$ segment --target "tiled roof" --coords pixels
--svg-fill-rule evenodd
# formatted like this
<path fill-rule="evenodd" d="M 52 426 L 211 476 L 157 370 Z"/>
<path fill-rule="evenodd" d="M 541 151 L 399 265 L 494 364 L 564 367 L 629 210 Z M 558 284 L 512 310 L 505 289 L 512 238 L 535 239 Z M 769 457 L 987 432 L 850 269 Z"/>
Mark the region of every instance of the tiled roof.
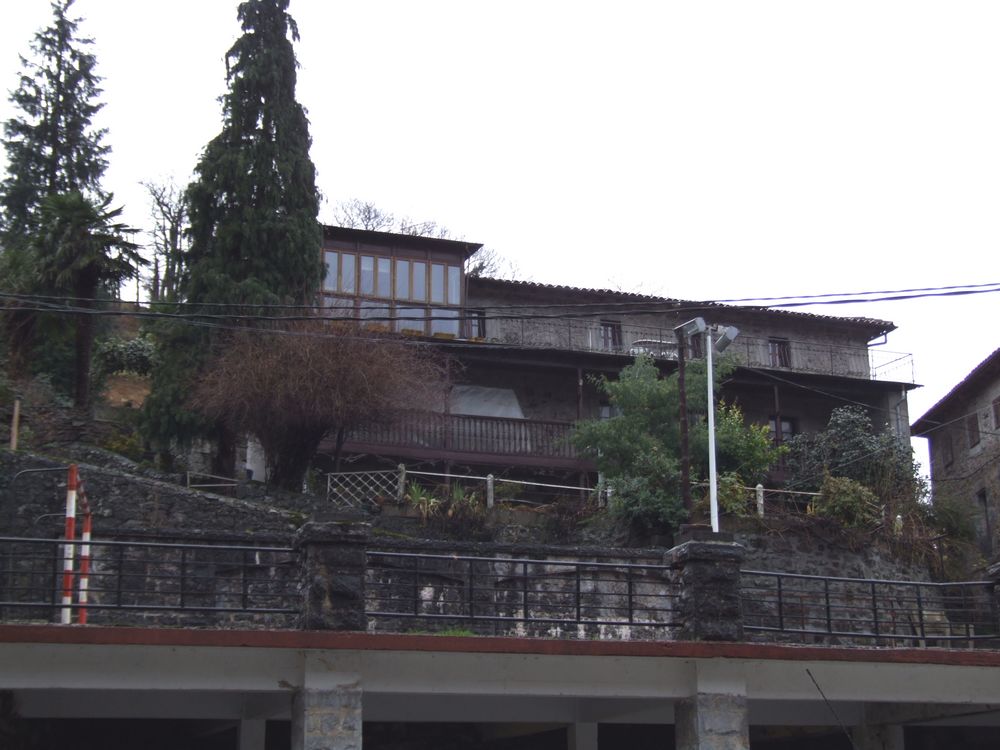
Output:
<path fill-rule="evenodd" d="M 911 433 L 916 436 L 920 436 L 939 426 L 942 420 L 942 415 L 955 400 L 970 396 L 988 380 L 1000 375 L 1000 349 L 996 349 L 922 416 L 914 422 L 911 428 Z"/>
<path fill-rule="evenodd" d="M 469 278 L 470 284 L 483 283 L 489 286 L 501 286 L 528 291 L 551 292 L 609 298 L 616 300 L 663 304 L 688 310 L 695 308 L 716 309 L 723 310 L 730 309 L 819 321 L 836 324 L 848 324 L 870 329 L 874 335 L 881 335 L 896 329 L 896 325 L 889 321 L 860 317 L 846 317 L 814 314 L 782 309 L 748 305 L 728 305 L 711 301 L 701 301 L 683 300 L 615 290 L 585 288 L 517 280 L 508 280 L 485 277 Z"/>

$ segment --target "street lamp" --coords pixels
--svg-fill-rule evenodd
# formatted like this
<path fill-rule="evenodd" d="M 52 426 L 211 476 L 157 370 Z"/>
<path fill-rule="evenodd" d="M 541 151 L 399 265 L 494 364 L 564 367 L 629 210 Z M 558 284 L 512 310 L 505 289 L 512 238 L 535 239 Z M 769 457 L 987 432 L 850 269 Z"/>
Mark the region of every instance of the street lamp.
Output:
<path fill-rule="evenodd" d="M 678 387 L 681 453 L 681 478 L 682 502 L 684 508 L 689 514 L 692 508 L 690 488 L 690 470 L 689 431 L 685 379 L 685 363 L 686 341 L 690 336 L 704 333 L 707 328 L 704 318 L 696 317 L 674 328 L 678 346 Z"/>
<path fill-rule="evenodd" d="M 718 327 L 714 327 L 708 331 L 707 336 L 706 356 L 707 362 L 707 401 L 709 444 L 709 470 L 711 526 L 714 533 L 719 533 L 718 492 L 717 488 L 714 407 L 713 363 L 713 348 L 721 354 L 733 341 L 739 332 L 735 326 L 728 326 L 721 330 L 721 334 L 713 345 L 712 338 L 713 332 L 719 333 Z"/>

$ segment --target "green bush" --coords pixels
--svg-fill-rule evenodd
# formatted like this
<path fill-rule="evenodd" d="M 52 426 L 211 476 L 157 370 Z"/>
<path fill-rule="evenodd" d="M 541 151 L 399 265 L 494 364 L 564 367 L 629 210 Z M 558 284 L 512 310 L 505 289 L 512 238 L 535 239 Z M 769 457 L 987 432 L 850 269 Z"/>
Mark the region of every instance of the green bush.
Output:
<path fill-rule="evenodd" d="M 100 342 L 97 347 L 96 363 L 99 370 L 105 374 L 126 373 L 133 373 L 139 375 L 147 375 L 151 372 L 155 346 L 150 338 L 143 336 L 130 339 L 113 338 Z"/>
<path fill-rule="evenodd" d="M 876 496 L 872 491 L 858 481 L 848 478 L 831 476 L 827 473 L 820 488 L 820 493 L 810 506 L 811 512 L 818 516 L 836 520 L 848 527 L 865 528 L 876 526 L 882 522 L 883 509 Z"/>

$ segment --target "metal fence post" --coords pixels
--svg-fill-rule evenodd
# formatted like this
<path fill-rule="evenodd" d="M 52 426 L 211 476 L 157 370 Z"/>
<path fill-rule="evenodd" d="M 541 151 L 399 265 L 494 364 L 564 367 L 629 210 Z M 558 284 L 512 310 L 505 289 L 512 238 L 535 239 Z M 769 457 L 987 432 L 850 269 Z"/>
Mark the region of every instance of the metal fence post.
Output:
<path fill-rule="evenodd" d="M 764 507 L 764 486 L 759 482 L 756 486 L 756 501 L 758 517 L 763 518 L 765 514 Z"/>
<path fill-rule="evenodd" d="M 494 476 L 490 473 L 486 478 L 486 486 L 487 492 L 486 494 L 487 508 L 493 508 L 495 500 L 494 489 Z"/>

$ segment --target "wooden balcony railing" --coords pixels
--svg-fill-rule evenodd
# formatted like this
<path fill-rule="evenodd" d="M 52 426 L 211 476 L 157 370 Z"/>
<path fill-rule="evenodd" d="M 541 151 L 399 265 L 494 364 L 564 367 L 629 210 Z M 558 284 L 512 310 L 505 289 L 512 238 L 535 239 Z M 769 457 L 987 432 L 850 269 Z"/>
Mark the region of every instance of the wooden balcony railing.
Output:
<path fill-rule="evenodd" d="M 569 439 L 573 424 L 565 422 L 525 420 L 521 419 L 411 412 L 391 425 L 367 425 L 351 432 L 347 438 L 347 444 L 364 444 L 381 446 L 418 448 L 429 452 L 483 454 L 502 456 L 526 456 L 576 460 L 578 456 Z"/>

